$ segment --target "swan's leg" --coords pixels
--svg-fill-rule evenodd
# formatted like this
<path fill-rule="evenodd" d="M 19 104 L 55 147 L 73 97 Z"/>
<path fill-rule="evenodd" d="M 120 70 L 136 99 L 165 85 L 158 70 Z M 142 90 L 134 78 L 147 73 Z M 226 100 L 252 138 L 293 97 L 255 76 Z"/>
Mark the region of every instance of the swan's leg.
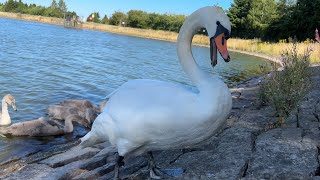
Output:
<path fill-rule="evenodd" d="M 150 172 L 150 178 L 155 179 L 161 179 L 161 177 L 163 174 L 157 166 L 156 166 L 153 155 L 151 151 L 150 151 L 147 153 L 148 157 Z"/>
<path fill-rule="evenodd" d="M 119 180 L 119 168 L 124 165 L 123 159 L 125 158 L 123 156 L 119 156 L 118 152 L 117 154 L 116 152 L 116 162 L 114 172 L 115 170 L 114 179 L 115 180 Z"/>

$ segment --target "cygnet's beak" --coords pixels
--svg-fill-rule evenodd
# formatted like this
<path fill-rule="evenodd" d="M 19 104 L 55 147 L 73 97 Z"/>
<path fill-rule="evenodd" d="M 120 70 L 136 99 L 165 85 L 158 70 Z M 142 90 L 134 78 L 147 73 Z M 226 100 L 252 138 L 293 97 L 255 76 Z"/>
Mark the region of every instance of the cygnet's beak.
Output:
<path fill-rule="evenodd" d="M 17 111 L 17 109 L 15 105 L 13 103 L 12 105 L 12 109 L 13 107 L 14 111 Z"/>

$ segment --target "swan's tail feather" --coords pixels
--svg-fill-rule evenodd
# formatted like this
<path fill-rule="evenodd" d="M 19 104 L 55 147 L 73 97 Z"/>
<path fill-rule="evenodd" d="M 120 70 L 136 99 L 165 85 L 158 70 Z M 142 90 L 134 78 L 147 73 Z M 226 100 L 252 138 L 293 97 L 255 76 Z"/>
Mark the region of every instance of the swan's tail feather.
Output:
<path fill-rule="evenodd" d="M 80 144 L 81 148 L 90 147 L 98 143 L 99 143 L 98 137 L 91 131 L 90 132 L 86 134 L 83 138 L 80 139 L 81 143 Z"/>

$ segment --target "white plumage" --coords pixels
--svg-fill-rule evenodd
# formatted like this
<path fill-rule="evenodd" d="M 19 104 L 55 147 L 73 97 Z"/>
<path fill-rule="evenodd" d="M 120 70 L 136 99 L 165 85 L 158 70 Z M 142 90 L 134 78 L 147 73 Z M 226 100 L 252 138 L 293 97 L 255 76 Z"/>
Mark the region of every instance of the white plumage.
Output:
<path fill-rule="evenodd" d="M 197 87 L 200 93 L 194 92 L 182 85 L 174 83 L 154 80 L 133 80 L 124 84 L 111 94 L 109 101 L 103 111 L 94 121 L 92 129 L 86 136 L 81 139 L 81 144 L 83 147 L 90 146 L 99 142 L 108 141 L 116 147 L 120 156 L 124 156 L 129 153 L 133 153 L 137 155 L 148 151 L 181 148 L 196 144 L 213 135 L 225 121 L 231 109 L 232 101 L 230 91 L 223 81 L 216 76 L 205 72 L 200 69 L 194 60 L 191 50 L 191 44 L 193 36 L 199 28 L 206 27 L 210 38 L 215 35 L 218 21 L 227 29 L 230 31 L 230 24 L 229 20 L 223 11 L 215 7 L 205 7 L 198 10 L 188 17 L 180 30 L 177 45 L 177 49 L 180 62 L 184 70 L 189 76 Z"/>

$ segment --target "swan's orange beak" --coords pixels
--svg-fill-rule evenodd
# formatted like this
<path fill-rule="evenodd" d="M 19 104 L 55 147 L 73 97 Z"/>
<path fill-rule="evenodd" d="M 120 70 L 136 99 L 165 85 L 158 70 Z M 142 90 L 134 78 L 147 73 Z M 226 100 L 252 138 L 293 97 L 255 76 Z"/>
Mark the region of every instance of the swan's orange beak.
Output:
<path fill-rule="evenodd" d="M 216 44 L 218 50 L 225 61 L 225 62 L 229 62 L 230 61 L 230 57 L 227 49 L 227 38 L 226 38 L 224 33 L 221 34 L 214 38 L 214 40 Z"/>
<path fill-rule="evenodd" d="M 230 57 L 227 48 L 227 38 L 226 38 L 224 33 L 221 33 L 221 34 L 215 37 L 212 37 L 210 40 L 210 48 L 211 62 L 212 66 L 215 66 L 217 63 L 217 50 L 218 50 L 220 54 L 225 61 L 225 62 L 229 62 L 230 61 Z"/>

